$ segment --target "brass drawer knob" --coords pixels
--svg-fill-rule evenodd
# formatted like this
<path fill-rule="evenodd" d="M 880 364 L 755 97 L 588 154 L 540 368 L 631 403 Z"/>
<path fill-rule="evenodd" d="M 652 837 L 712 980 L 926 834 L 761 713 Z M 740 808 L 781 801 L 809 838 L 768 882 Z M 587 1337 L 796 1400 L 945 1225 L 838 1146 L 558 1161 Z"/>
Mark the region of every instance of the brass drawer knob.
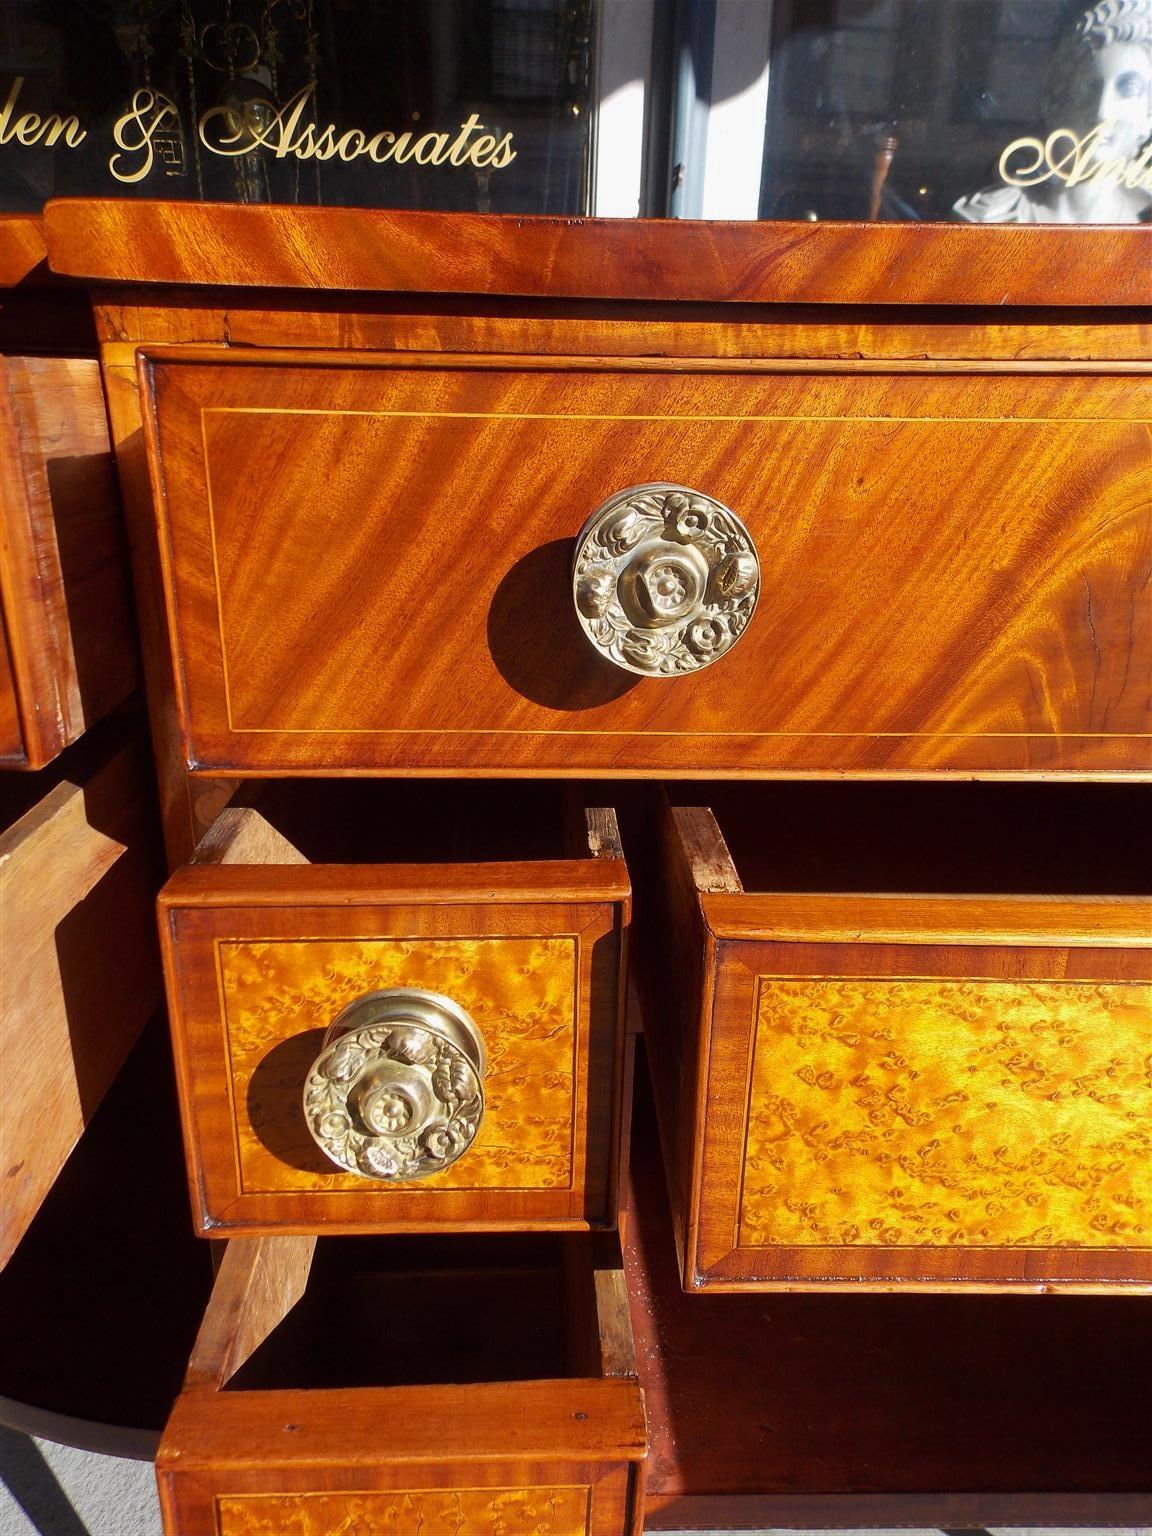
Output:
<path fill-rule="evenodd" d="M 645 676 L 670 677 L 698 671 L 729 651 L 751 620 L 759 596 L 760 572 L 755 545 L 738 515 L 711 497 L 682 486 L 658 483 L 633 487 L 615 494 L 591 515 L 577 537 L 573 568 L 573 596 L 580 623 L 595 648 L 620 668 Z"/>
<path fill-rule="evenodd" d="M 324 1153 L 340 1168 L 376 1180 L 412 1180 L 438 1173 L 456 1161 L 474 1140 L 483 1117 L 486 1051 L 480 1031 L 468 1013 L 448 997 L 419 989 L 393 988 L 366 994 L 343 1009 L 326 1031 L 322 1049 L 308 1075 L 304 1093 L 304 1111 L 311 1134 Z"/>

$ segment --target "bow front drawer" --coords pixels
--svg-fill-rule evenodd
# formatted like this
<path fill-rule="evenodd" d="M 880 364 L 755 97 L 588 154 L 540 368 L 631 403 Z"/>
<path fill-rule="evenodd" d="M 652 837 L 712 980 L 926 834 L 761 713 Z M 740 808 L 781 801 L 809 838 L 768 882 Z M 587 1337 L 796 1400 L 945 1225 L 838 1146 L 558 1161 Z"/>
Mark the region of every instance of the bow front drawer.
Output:
<path fill-rule="evenodd" d="M 1152 929 L 1147 837 L 1121 787 L 1001 786 L 767 786 L 730 792 L 718 785 L 666 811 L 660 873 L 636 947 L 646 993 L 646 1023 L 687 1289 L 827 1286 L 1152 1289 Z"/>
<path fill-rule="evenodd" d="M 599 1239 L 409 1240 L 270 1238 L 233 1240 L 228 1246 L 184 1383 L 161 1444 L 156 1464 L 166 1536 L 260 1536 L 272 1530 L 319 1536 L 340 1532 L 394 1532 L 398 1536 L 640 1536 L 646 1435 L 618 1243 L 608 1234 Z"/>
<path fill-rule="evenodd" d="M 161 925 L 194 1207 L 201 1232 L 462 1230 L 604 1226 L 615 1220 L 622 1067 L 621 992 L 630 892 L 612 811 L 570 811 L 569 797 L 542 786 L 281 786 L 251 808 L 223 812 L 190 865 L 176 873 L 160 896 Z"/>
<path fill-rule="evenodd" d="M 770 773 L 1133 772 L 1150 768 L 1147 677 L 1152 666 L 1147 457 L 1149 381 L 1140 364 L 865 364 L 421 355 L 253 354 L 227 362 L 158 348 L 142 362 L 186 761 L 202 772 Z"/>

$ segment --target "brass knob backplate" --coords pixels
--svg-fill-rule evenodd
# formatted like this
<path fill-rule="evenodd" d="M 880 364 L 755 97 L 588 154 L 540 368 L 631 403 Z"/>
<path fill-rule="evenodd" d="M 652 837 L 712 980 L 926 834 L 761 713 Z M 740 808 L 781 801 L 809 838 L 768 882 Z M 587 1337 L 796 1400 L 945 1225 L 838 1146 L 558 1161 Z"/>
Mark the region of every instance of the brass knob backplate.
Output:
<path fill-rule="evenodd" d="M 466 1011 L 446 996 L 417 989 L 393 988 L 366 994 L 345 1007 L 326 1031 L 322 1049 L 307 1077 L 303 1108 L 312 1137 L 330 1160 L 346 1171 L 379 1180 L 414 1180 L 441 1172 L 464 1154 L 477 1134 L 484 1113 L 485 1046 L 478 1027 Z"/>
<path fill-rule="evenodd" d="M 615 494 L 592 514 L 577 537 L 573 568 L 573 596 L 580 623 L 593 646 L 617 666 L 642 676 L 669 677 L 699 671 L 726 653 L 746 629 L 759 596 L 760 568 L 753 540 L 737 515 L 715 499 L 680 485 L 658 483 L 633 487 Z"/>

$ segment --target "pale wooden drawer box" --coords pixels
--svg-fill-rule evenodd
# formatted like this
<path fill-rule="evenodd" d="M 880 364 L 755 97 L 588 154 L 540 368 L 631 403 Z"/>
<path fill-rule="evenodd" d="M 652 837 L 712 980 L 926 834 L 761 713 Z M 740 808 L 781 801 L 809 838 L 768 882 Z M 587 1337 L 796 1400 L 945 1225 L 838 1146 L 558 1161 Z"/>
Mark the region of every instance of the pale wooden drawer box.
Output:
<path fill-rule="evenodd" d="M 289 785 L 267 790 L 261 808 L 224 811 L 189 865 L 174 875 L 160 896 L 161 931 L 196 1222 L 201 1233 L 578 1229 L 614 1223 L 622 1091 L 622 981 L 631 892 L 611 810 L 584 811 L 559 785 Z"/>
<path fill-rule="evenodd" d="M 153 900 L 162 865 L 149 751 L 142 734 L 104 728 L 39 778 L 20 774 L 0 783 L 0 817 L 38 791 L 40 798 L 0 832 L 0 1266 L 6 1266 L 161 996 L 160 966 L 153 919 Z"/>
<path fill-rule="evenodd" d="M 99 364 L 83 358 L 2 356 L 0 360 L 0 474 L 5 530 L 0 566 L 3 621 L 0 625 L 0 768 L 39 769 L 132 692 L 138 671 L 127 553 Z"/>
<path fill-rule="evenodd" d="M 663 813 L 658 877 L 645 897 L 636 949 L 646 995 L 645 1018 L 686 1289 L 786 1287 L 1152 1289 L 1152 935 L 1147 828 L 1133 821 L 1132 791 L 1091 786 L 716 786 Z"/>
<path fill-rule="evenodd" d="M 184 752 L 194 771 L 222 774 L 378 772 L 725 774 L 1139 773 L 1150 768 L 1147 680 L 1152 661 L 1146 442 L 1150 383 L 1144 364 L 930 364 L 472 355 L 221 352 L 153 347 L 140 363 Z M 759 605 L 713 594 L 708 623 L 626 631 L 628 603 L 690 601 L 695 513 L 665 499 L 676 486 L 705 494 L 742 518 L 759 556 Z M 625 503 L 573 596 L 573 552 L 584 521 L 618 492 L 663 483 L 647 512 Z M 659 549 L 668 590 L 609 601 L 632 578 L 616 570 L 633 548 Z M 715 515 L 699 547 L 734 549 Z M 583 631 L 618 624 L 607 658 Z M 625 663 L 657 664 L 674 673 L 641 677 Z"/>
<path fill-rule="evenodd" d="M 186 1379 L 161 1443 L 157 1471 L 166 1536 L 251 1536 L 273 1530 L 311 1536 L 347 1531 L 451 1533 L 457 1536 L 639 1536 L 646 1436 L 618 1244 L 604 1237 L 391 1240 L 282 1237 L 235 1239 L 229 1243 Z"/>

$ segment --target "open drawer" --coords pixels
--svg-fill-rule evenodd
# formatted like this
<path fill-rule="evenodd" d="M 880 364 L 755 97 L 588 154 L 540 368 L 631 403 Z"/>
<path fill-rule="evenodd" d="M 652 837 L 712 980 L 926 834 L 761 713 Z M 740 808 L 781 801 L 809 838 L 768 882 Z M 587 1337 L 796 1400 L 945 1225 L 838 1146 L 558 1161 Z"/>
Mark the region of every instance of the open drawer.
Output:
<path fill-rule="evenodd" d="M 316 1240 L 302 1237 L 239 1239 L 229 1242 L 186 1379 L 161 1443 L 157 1469 L 166 1536 L 253 1536 L 272 1531 L 318 1536 L 339 1531 L 386 1531 L 392 1536 L 630 1536 L 641 1529 L 645 1429 L 618 1244 L 614 1237 L 539 1237 Z"/>
<path fill-rule="evenodd" d="M 577 1229 L 614 1224 L 616 1210 L 622 1067 L 622 982 L 631 892 L 612 810 L 584 810 L 560 785 L 271 785 L 256 809 L 228 809 L 160 895 L 161 928 L 194 1208 L 201 1233 Z"/>
<path fill-rule="evenodd" d="M 657 877 L 637 950 L 646 999 L 645 1017 L 686 1287 L 1152 1288 L 1152 908 L 1144 892 L 1152 874 L 1143 790 L 1093 786 L 842 786 L 709 787 L 664 810 Z"/>

